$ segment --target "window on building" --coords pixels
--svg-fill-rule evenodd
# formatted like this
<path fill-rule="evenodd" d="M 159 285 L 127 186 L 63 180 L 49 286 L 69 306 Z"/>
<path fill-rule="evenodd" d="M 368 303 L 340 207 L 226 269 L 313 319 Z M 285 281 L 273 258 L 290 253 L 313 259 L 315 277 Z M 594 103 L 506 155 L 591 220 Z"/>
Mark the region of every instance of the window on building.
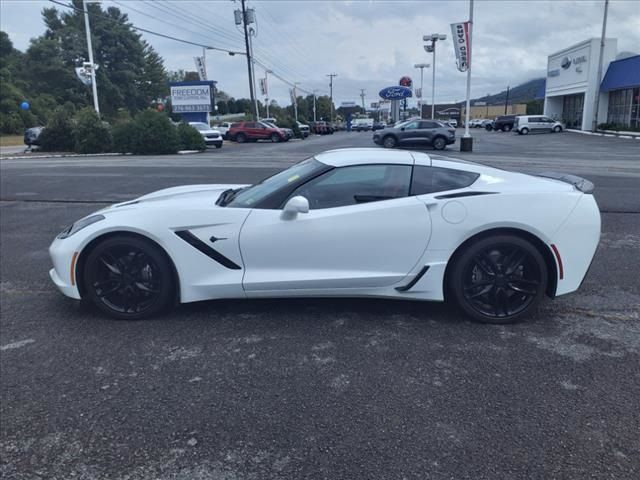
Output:
<path fill-rule="evenodd" d="M 623 90 L 617 90 L 609 92 L 609 101 L 607 123 L 622 126 L 631 126 L 631 116 L 633 92 L 639 89 L 625 89 Z"/>
<path fill-rule="evenodd" d="M 633 89 L 632 98 L 631 113 L 630 126 L 637 129 L 640 129 L 640 87 L 638 87 Z"/>

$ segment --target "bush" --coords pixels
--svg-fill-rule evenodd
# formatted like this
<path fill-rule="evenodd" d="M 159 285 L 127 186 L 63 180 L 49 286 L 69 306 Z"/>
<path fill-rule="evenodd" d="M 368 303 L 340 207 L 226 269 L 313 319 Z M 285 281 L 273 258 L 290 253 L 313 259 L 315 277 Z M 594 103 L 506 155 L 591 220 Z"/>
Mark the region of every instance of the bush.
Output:
<path fill-rule="evenodd" d="M 180 143 L 177 131 L 166 114 L 151 110 L 145 110 L 136 116 L 131 125 L 129 136 L 130 141 L 129 146 L 130 151 L 135 154 L 168 154 L 175 153 L 179 150 Z"/>
<path fill-rule="evenodd" d="M 44 129 L 40 135 L 38 140 L 43 151 L 72 151 L 74 146 L 73 129 L 73 124 L 71 116 L 64 109 L 57 109 L 51 116 Z"/>
<path fill-rule="evenodd" d="M 183 122 L 178 125 L 177 130 L 180 143 L 180 150 L 202 150 L 206 149 L 206 144 L 204 138 L 197 129 L 186 123 Z"/>
<path fill-rule="evenodd" d="M 132 120 L 129 122 L 122 122 L 113 127 L 112 132 L 113 151 L 119 153 L 128 153 L 132 152 L 132 143 L 133 145 L 132 130 L 134 129 Z"/>
<path fill-rule="evenodd" d="M 91 108 L 88 107 L 81 110 L 76 117 L 75 128 L 73 133 L 74 139 L 74 150 L 78 153 L 101 153 L 111 151 L 112 145 L 112 136 L 109 127 L 102 122 L 96 112 Z"/>

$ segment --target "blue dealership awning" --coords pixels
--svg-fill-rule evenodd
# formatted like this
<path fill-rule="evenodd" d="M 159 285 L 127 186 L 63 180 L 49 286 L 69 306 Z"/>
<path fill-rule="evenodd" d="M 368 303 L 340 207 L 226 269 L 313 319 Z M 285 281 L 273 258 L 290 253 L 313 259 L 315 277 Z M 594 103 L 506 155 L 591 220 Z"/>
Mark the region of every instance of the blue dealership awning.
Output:
<path fill-rule="evenodd" d="M 640 87 L 640 55 L 629 57 L 611 62 L 601 84 L 601 91 L 607 92 L 607 91 Z"/>

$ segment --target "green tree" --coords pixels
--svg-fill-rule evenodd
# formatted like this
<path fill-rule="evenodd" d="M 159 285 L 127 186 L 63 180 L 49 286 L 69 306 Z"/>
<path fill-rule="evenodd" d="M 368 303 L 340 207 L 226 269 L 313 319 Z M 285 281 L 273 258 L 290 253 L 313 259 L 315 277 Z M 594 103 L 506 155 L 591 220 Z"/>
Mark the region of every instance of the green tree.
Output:
<path fill-rule="evenodd" d="M 74 142 L 74 150 L 78 153 L 96 153 L 109 152 L 112 147 L 112 139 L 111 132 L 108 126 L 100 120 L 100 118 L 92 107 L 86 107 L 77 114 L 75 121 L 75 127 L 73 132 Z"/>

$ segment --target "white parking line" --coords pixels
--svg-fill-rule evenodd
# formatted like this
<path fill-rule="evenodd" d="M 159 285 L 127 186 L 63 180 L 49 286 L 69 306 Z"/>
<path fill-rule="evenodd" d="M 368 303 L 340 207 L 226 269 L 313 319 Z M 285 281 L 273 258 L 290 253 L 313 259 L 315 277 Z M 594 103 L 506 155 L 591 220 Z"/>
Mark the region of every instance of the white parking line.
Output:
<path fill-rule="evenodd" d="M 2 351 L 20 348 L 27 345 L 35 342 L 35 340 L 33 339 L 27 339 L 23 340 L 7 344 L 3 346 L 0 346 L 0 351 Z"/>

